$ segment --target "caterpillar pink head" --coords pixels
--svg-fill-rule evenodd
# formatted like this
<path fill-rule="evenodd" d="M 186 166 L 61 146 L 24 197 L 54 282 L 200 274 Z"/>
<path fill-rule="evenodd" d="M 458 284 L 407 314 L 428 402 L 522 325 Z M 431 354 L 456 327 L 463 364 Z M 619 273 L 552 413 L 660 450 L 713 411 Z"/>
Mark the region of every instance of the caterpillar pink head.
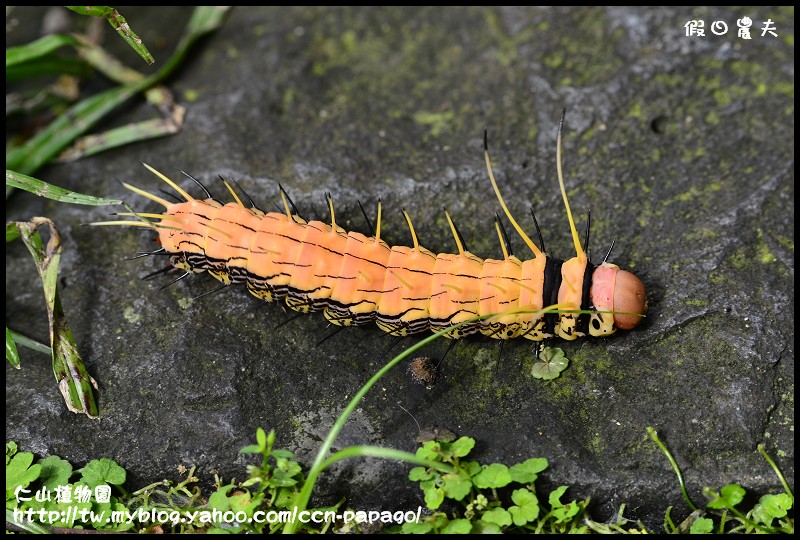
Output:
<path fill-rule="evenodd" d="M 618 329 L 630 330 L 636 327 L 645 315 L 648 307 L 645 288 L 641 280 L 633 274 L 607 262 L 610 250 L 599 266 L 592 265 L 585 250 L 581 245 L 568 200 L 562 172 L 562 132 L 565 115 L 563 110 L 558 129 L 556 166 L 559 184 L 573 240 L 576 256 L 563 262 L 560 267 L 561 279 L 557 302 L 551 306 L 563 311 L 555 328 L 555 334 L 569 340 L 588 332 L 593 336 L 603 336 L 612 334 Z M 486 163 L 491 183 L 503 210 L 517 231 L 537 258 L 548 257 L 532 241 L 514 219 L 504 202 L 494 177 L 488 152 L 487 136 L 484 132 L 484 150 Z M 590 312 L 588 330 L 585 326 L 585 315 Z"/>
<path fill-rule="evenodd" d="M 628 330 L 635 328 L 641 321 L 647 310 L 647 298 L 644 285 L 640 279 L 629 271 L 621 270 L 618 266 L 604 262 L 593 271 L 590 295 L 593 306 L 600 311 L 613 312 L 613 322 L 618 329 Z"/>

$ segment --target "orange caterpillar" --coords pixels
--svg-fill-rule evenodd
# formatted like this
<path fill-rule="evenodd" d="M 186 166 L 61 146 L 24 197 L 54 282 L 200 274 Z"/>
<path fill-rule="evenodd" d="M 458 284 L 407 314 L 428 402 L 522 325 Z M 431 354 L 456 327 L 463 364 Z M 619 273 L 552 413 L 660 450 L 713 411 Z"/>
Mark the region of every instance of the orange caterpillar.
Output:
<path fill-rule="evenodd" d="M 569 341 L 587 334 L 601 336 L 637 326 L 647 310 L 645 287 L 635 275 L 607 262 L 593 266 L 580 244 L 566 195 L 561 168 L 561 143 L 562 115 L 557 142 L 558 176 L 577 256 L 563 261 L 548 256 L 539 249 L 517 223 L 506 206 L 495 181 L 486 142 L 484 154 L 492 186 L 504 212 L 535 256 L 523 262 L 509 253 L 496 221 L 504 256 L 503 260 L 482 259 L 467 251 L 450 217 L 446 214 L 458 248 L 458 254 L 435 254 L 419 245 L 409 215 L 403 211 L 411 232 L 414 247 L 388 246 L 381 238 L 381 206 L 378 202 L 377 226 L 372 237 L 337 227 L 330 197 L 331 224 L 306 220 L 291 212 L 284 191 L 280 189 L 286 213 L 266 212 L 243 205 L 229 184 L 225 183 L 236 202 L 222 204 L 212 198 L 198 201 L 154 168 L 144 165 L 178 192 L 187 202 L 173 203 L 126 184 L 129 189 L 164 206 L 163 214 L 126 213 L 141 220 L 96 223 L 100 225 L 135 225 L 157 230 L 163 250 L 170 255 L 172 266 L 186 270 L 186 274 L 208 272 L 224 284 L 243 283 L 255 297 L 270 301 L 284 299 L 288 306 L 300 312 L 321 311 L 331 323 L 345 327 L 373 322 L 391 335 L 406 335 L 427 330 L 438 331 L 470 320 L 447 335 L 455 339 L 478 332 L 497 339 L 525 338 L 537 341 L 556 335 Z"/>

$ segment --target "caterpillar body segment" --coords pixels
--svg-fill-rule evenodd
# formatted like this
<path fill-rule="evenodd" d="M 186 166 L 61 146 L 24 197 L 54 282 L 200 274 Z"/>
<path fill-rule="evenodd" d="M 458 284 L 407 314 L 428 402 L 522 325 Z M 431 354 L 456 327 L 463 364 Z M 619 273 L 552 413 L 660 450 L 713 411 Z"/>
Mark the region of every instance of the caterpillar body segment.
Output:
<path fill-rule="evenodd" d="M 290 202 L 281 187 L 285 212 L 267 212 L 245 206 L 225 181 L 236 202 L 223 204 L 213 199 L 195 199 L 153 168 L 144 166 L 180 192 L 186 202 L 172 203 L 134 187 L 130 189 L 166 207 L 162 214 L 135 214 L 141 221 L 105 222 L 147 227 L 156 230 L 173 266 L 194 274 L 206 271 L 224 284 L 245 284 L 252 295 L 267 301 L 283 300 L 291 308 L 301 312 L 322 311 L 330 322 L 343 327 L 373 323 L 392 335 L 401 336 L 429 330 L 436 332 L 466 321 L 446 335 L 455 339 L 477 333 L 502 340 L 522 337 L 536 341 L 556 336 L 569 340 L 585 335 L 602 336 L 637 326 L 646 311 L 646 291 L 639 278 L 607 262 L 593 266 L 580 244 L 569 207 L 561 171 L 561 129 L 559 125 L 558 148 L 558 176 L 577 255 L 565 261 L 548 256 L 534 244 L 509 212 L 494 178 L 485 137 L 485 159 L 493 188 L 506 216 L 535 256 L 523 261 L 509 254 L 498 224 L 503 260 L 483 259 L 467 251 L 450 215 L 445 210 L 459 253 L 434 253 L 419 245 L 410 217 L 404 210 L 414 246 L 390 246 L 380 239 L 381 205 L 379 200 L 375 237 L 347 231 L 336 225 L 332 200 L 327 196 L 332 222 L 307 221 L 290 210 Z"/>
<path fill-rule="evenodd" d="M 384 242 L 358 233 L 332 229 L 329 224 L 317 221 L 306 222 L 294 215 L 270 213 L 260 216 L 252 210 L 231 202 L 222 206 L 193 201 L 171 205 L 162 221 L 175 227 L 159 231 L 162 247 L 172 255 L 172 266 L 196 273 L 207 271 L 223 283 L 246 283 L 250 292 L 260 298 L 271 301 L 282 299 L 294 310 L 306 312 L 324 310 L 327 320 L 338 325 L 360 325 L 375 321 L 381 329 L 395 335 L 406 335 L 430 329 L 436 331 L 482 316 L 521 310 L 533 312 L 544 308 L 543 277 L 544 257 L 522 262 L 513 255 L 504 260 L 481 259 L 468 251 L 455 255 L 447 253 L 435 254 L 423 247 L 389 246 Z M 532 340 L 548 337 L 535 313 L 514 313 L 474 322 L 452 331 L 449 337 L 458 338 L 478 332 L 500 339 L 524 336 Z"/>

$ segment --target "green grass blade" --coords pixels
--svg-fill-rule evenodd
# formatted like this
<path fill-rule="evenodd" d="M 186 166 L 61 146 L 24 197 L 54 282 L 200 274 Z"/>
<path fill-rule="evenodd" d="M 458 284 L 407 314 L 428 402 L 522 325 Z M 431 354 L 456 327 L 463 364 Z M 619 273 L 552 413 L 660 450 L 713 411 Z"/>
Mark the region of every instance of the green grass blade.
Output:
<path fill-rule="evenodd" d="M 188 37 L 191 41 L 217 29 L 221 26 L 228 12 L 232 8 L 229 6 L 201 6 L 196 8 L 187 26 Z"/>
<path fill-rule="evenodd" d="M 411 453 L 393 449 L 373 446 L 352 446 L 343 449 L 335 453 L 321 465 L 323 469 L 340 460 L 353 457 L 375 457 L 385 459 L 399 460 L 439 470 L 445 473 L 457 473 L 456 469 L 452 466 L 442 463 L 417 457 L 416 455 Z"/>
<path fill-rule="evenodd" d="M 200 6 L 195 9 L 191 18 L 187 25 L 187 29 L 178 46 L 175 52 L 155 76 L 157 81 L 159 81 L 168 76 L 183 60 L 191 46 L 195 41 L 204 35 L 217 29 L 223 24 L 226 14 L 230 10 L 230 6 Z"/>
<path fill-rule="evenodd" d="M 79 41 L 73 36 L 57 34 L 43 37 L 31 43 L 15 47 L 6 48 L 6 69 L 26 62 L 30 62 L 38 58 L 48 55 L 58 49 L 65 46 L 79 46 Z"/>
<path fill-rule="evenodd" d="M 677 463 L 667 448 L 660 440 L 655 429 L 649 426 L 645 429 L 652 439 L 666 456 L 677 476 L 682 494 L 684 499 L 694 512 L 698 509 L 689 497 L 682 475 Z"/>
<path fill-rule="evenodd" d="M 105 17 L 113 12 L 114 8 L 107 6 L 63 6 L 81 15 L 88 16 L 101 17 Z"/>
<path fill-rule="evenodd" d="M 65 6 L 69 9 L 82 15 L 100 17 L 104 17 L 124 40 L 150 65 L 156 61 L 141 40 L 130 27 L 126 20 L 116 9 L 106 6 Z"/>
<path fill-rule="evenodd" d="M 51 348 L 48 346 L 32 339 L 24 335 L 12 330 L 9 332 L 17 345 L 28 348 L 47 355 L 51 355 Z"/>
<path fill-rule="evenodd" d="M 19 188 L 39 196 L 55 200 L 61 202 L 97 206 L 121 204 L 121 200 L 115 199 L 101 198 L 89 195 L 82 194 L 64 189 L 47 183 L 32 177 L 12 171 L 6 169 L 6 183 L 7 187 Z M 7 229 L 7 242 L 8 240 L 8 227 Z"/>
<path fill-rule="evenodd" d="M 21 146 L 7 152 L 7 168 L 26 174 L 32 174 L 42 166 L 51 160 L 74 140 L 107 114 L 152 83 L 149 78 L 138 82 L 106 91 L 79 102 L 55 120 L 41 132 Z"/>
<path fill-rule="evenodd" d="M 13 335 L 6 325 L 6 356 L 7 360 L 11 366 L 17 369 L 20 369 L 20 363 L 19 356 Z"/>
<path fill-rule="evenodd" d="M 135 142 L 167 136 L 177 133 L 182 127 L 185 110 L 182 106 L 177 106 L 177 115 L 165 118 L 159 118 L 131 124 L 117 128 L 98 134 L 80 138 L 74 145 L 63 152 L 58 156 L 57 161 L 62 162 L 70 161 L 97 154 L 113 148 Z M 179 121 L 174 120 L 178 117 Z"/>
<path fill-rule="evenodd" d="M 54 374 L 68 409 L 73 412 L 85 414 L 91 418 L 97 418 L 98 412 L 92 389 L 93 380 L 87 373 L 66 320 L 57 290 L 58 267 L 61 253 L 61 241 L 60 234 L 51 220 L 44 218 L 34 218 L 29 222 L 17 222 L 17 226 L 24 242 L 32 255 L 43 284 L 50 327 L 51 349 Z M 45 250 L 38 230 L 39 225 L 49 225 L 50 237 Z"/>
<path fill-rule="evenodd" d="M 758 450 L 772 468 L 780 480 L 785 491 L 794 504 L 794 495 L 781 471 L 775 463 L 766 452 L 763 443 L 762 443 L 757 446 Z"/>
<path fill-rule="evenodd" d="M 6 224 L 6 242 L 8 243 L 13 241 L 19 238 L 20 234 L 15 222 L 11 222 Z"/>
<path fill-rule="evenodd" d="M 54 55 L 38 58 L 32 61 L 21 64 L 6 69 L 6 81 L 8 82 L 47 75 L 68 75 L 81 78 L 86 78 L 91 75 L 92 71 L 91 67 L 83 60 L 72 58 L 61 58 Z"/>
<path fill-rule="evenodd" d="M 78 49 L 78 55 L 91 66 L 110 80 L 120 84 L 129 84 L 137 82 L 145 78 L 145 75 L 134 69 L 128 67 L 119 60 L 111 55 L 103 48 L 81 37 L 82 47 Z"/>
<path fill-rule="evenodd" d="M 317 478 L 324 468 L 327 455 L 336 439 L 343 428 L 349 417 L 369 390 L 390 370 L 401 361 L 429 343 L 453 330 L 471 321 L 466 321 L 436 333 L 422 340 L 393 358 L 361 387 L 339 416 L 322 443 L 302 488 L 294 501 L 299 511 L 305 510 L 310 499 Z M 284 533 L 295 533 L 297 526 L 296 522 L 288 521 L 284 528 Z"/>
<path fill-rule="evenodd" d="M 109 90 L 86 99 L 74 105 L 41 132 L 21 146 L 8 151 L 6 157 L 7 168 L 26 174 L 32 174 L 42 166 L 51 160 L 98 121 L 111 111 L 138 93 L 152 86 L 166 77 L 183 61 L 191 45 L 202 36 L 218 28 L 223 22 L 229 7 L 197 7 L 187 26 L 187 30 L 175 52 L 167 62 L 155 75 Z"/>

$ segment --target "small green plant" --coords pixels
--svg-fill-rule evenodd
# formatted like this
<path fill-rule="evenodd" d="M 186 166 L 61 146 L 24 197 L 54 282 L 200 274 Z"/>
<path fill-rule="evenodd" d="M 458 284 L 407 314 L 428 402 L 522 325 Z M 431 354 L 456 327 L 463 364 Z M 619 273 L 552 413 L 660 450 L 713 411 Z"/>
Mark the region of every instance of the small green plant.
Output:
<path fill-rule="evenodd" d="M 215 481 L 216 489 L 206 501 L 201 495 L 193 469 L 185 472 L 187 478 L 175 485 L 168 481 L 157 482 L 129 494 L 123 486 L 127 473 L 115 461 L 105 458 L 93 460 L 76 471 L 71 464 L 56 455 L 37 460 L 31 452 L 19 452 L 15 442 L 6 443 L 7 523 L 31 533 L 50 532 L 43 525 L 68 528 L 82 527 L 111 532 L 276 533 L 287 527 L 286 516 L 299 511 L 298 496 L 309 482 L 290 451 L 274 448 L 276 433 L 258 429 L 255 444 L 244 447 L 240 453 L 261 455 L 261 465 L 248 465 L 248 478 L 242 483 Z M 473 438 L 463 437 L 450 442 L 428 441 L 407 461 L 425 464 L 411 469 L 409 478 L 420 484 L 429 513 L 420 522 L 407 522 L 393 532 L 412 533 L 476 533 L 480 532 L 553 533 L 650 533 L 642 524 L 623 518 L 624 504 L 609 523 L 593 522 L 588 513 L 589 498 L 562 502 L 568 486 L 560 486 L 549 493 L 546 502 L 538 497 L 535 483 L 540 473 L 548 468 L 548 460 L 534 457 L 511 467 L 496 463 L 485 465 L 467 458 L 476 443 Z M 673 524 L 668 507 L 664 526 L 668 533 L 793 533 L 793 494 L 779 469 L 759 444 L 759 450 L 782 482 L 784 492 L 764 495 L 749 511 L 741 508 L 746 491 L 736 483 L 727 485 L 717 491 L 707 487 L 703 492 L 709 500 L 705 508 L 699 508 L 685 495 L 687 503 L 695 511 L 679 525 Z M 379 455 L 406 458 L 395 450 L 351 446 L 344 455 Z M 328 533 L 333 522 L 305 523 L 295 520 L 295 532 Z M 674 464 L 674 460 L 652 429 L 650 434 Z M 109 495 L 102 503 L 94 497 L 99 487 Z M 61 500 L 57 493 L 67 491 L 75 496 L 70 502 Z M 335 505 L 311 510 L 338 512 L 342 501 Z M 684 481 L 675 465 L 681 486 Z M 124 519 L 110 519 L 114 513 Z"/>
<path fill-rule="evenodd" d="M 287 450 L 273 448 L 276 438 L 274 429 L 268 434 L 259 427 L 256 434 L 256 444 L 244 447 L 239 453 L 262 455 L 262 462 L 260 466 L 252 465 L 247 466 L 249 478 L 234 489 L 234 483 L 218 487 L 217 491 L 209 497 L 208 508 L 223 513 L 228 512 L 241 517 L 236 520 L 240 523 L 223 529 L 217 525 L 207 532 L 242 532 L 271 533 L 278 532 L 285 523 L 281 516 L 291 515 L 295 506 L 294 501 L 306 480 L 300 464 L 293 460 L 294 454 Z M 319 523 L 299 523 L 298 530 L 305 533 L 326 533 L 332 522 Z M 333 506 L 312 509 L 323 512 L 329 511 L 336 512 L 344 500 Z"/>
<path fill-rule="evenodd" d="M 450 443 L 433 441 L 426 442 L 417 452 L 418 457 L 451 465 L 456 472 L 443 474 L 434 468 L 416 467 L 409 472 L 409 479 L 420 484 L 427 507 L 435 512 L 420 523 L 405 523 L 400 530 L 405 533 L 489 533 L 512 532 L 545 533 L 588 533 L 590 526 L 586 511 L 590 499 L 561 502 L 568 486 L 561 486 L 550 492 L 546 504 L 537 497 L 535 486 L 538 475 L 549 467 L 546 458 L 532 458 L 510 467 L 497 463 L 482 466 L 479 462 L 464 459 L 474 447 L 475 440 L 466 436 Z M 449 518 L 446 513 L 438 511 L 448 498 L 464 506 L 463 517 Z M 620 515 L 616 527 L 628 522 Z"/>
<path fill-rule="evenodd" d="M 680 469 L 669 451 L 659 438 L 654 428 L 648 427 L 646 431 L 667 457 L 677 476 L 684 500 L 694 512 L 677 527 L 670 516 L 672 507 L 668 507 L 665 518 L 665 529 L 671 533 L 684 533 L 703 534 L 716 532 L 720 534 L 735 533 L 755 533 L 768 534 L 781 533 L 794 534 L 793 519 L 789 516 L 794 500 L 792 492 L 781 471 L 765 451 L 763 444 L 758 444 L 758 450 L 772 468 L 783 486 L 784 493 L 763 495 L 755 506 L 747 512 L 738 507 L 744 499 L 747 490 L 737 484 L 728 484 L 717 491 L 709 487 L 703 488 L 703 493 L 709 501 L 704 509 L 698 508 L 688 495 Z"/>
<path fill-rule="evenodd" d="M 42 525 L 59 528 L 91 528 L 101 531 L 159 532 L 258 533 L 276 532 L 283 526 L 294 505 L 294 500 L 305 479 L 300 465 L 292 459 L 292 452 L 274 448 L 275 432 L 266 433 L 259 427 L 256 444 L 243 448 L 242 453 L 262 454 L 262 465 L 248 467 L 248 479 L 240 484 L 233 482 L 226 484 L 216 477 L 216 489 L 206 501 L 197 486 L 188 487 L 199 482 L 192 469 L 186 472 L 186 479 L 175 485 L 166 480 L 149 485 L 133 493 L 128 493 L 123 487 L 127 474 L 124 468 L 109 458 L 93 460 L 80 470 L 74 470 L 71 464 L 57 456 L 50 456 L 37 461 L 31 452 L 19 452 L 14 441 L 6 443 L 6 521 L 25 531 L 43 533 L 49 530 Z M 325 533 L 332 523 L 299 523 L 298 529 L 305 533 Z M 337 510 L 343 501 L 334 506 L 314 509 L 324 512 Z M 108 497 L 98 500 L 97 493 L 108 492 Z"/>
<path fill-rule="evenodd" d="M 534 378 L 548 380 L 556 379 L 568 366 L 569 360 L 562 349 L 554 347 L 544 347 L 538 356 L 539 361 L 535 362 L 531 373 Z"/>
<path fill-rule="evenodd" d="M 126 478 L 125 470 L 108 458 L 91 461 L 81 469 L 74 471 L 71 464 L 57 456 L 51 456 L 34 463 L 34 455 L 29 452 L 19 452 L 16 443 L 9 441 L 6 445 L 6 485 L 7 497 L 6 508 L 7 522 L 14 523 L 28 532 L 46 532 L 37 522 L 44 522 L 55 527 L 91 526 L 96 529 L 123 531 L 133 528 L 133 523 L 110 523 L 111 512 L 125 510 L 121 500 L 128 497 L 127 492 L 121 487 Z M 99 501 L 92 495 L 105 492 L 106 496 Z M 74 476 L 78 476 L 77 480 L 71 481 Z"/>
<path fill-rule="evenodd" d="M 561 502 L 569 486 L 560 486 L 548 494 L 546 503 L 538 497 L 535 482 L 549 464 L 545 458 L 532 458 L 510 467 L 497 463 L 486 465 L 466 458 L 475 446 L 475 439 L 429 440 L 414 454 L 382 447 L 352 446 L 328 455 L 336 438 L 349 417 L 372 386 L 394 366 L 421 347 L 452 329 L 446 329 L 425 339 L 392 359 L 359 390 L 331 427 L 307 476 L 288 450 L 274 449 L 276 434 L 257 430 L 256 443 L 242 448 L 241 453 L 262 455 L 261 464 L 248 466 L 248 478 L 239 485 L 215 479 L 216 490 L 205 503 L 198 488 L 188 486 L 198 481 L 190 469 L 185 480 L 174 486 L 165 480 L 129 494 L 122 486 L 127 472 L 111 459 L 94 460 L 78 471 L 60 457 L 49 457 L 36 462 L 32 453 L 18 451 L 16 443 L 6 444 L 7 522 L 29 532 L 48 532 L 40 523 L 64 527 L 90 526 L 98 530 L 116 531 L 135 530 L 153 532 L 290 532 L 325 533 L 333 523 L 329 519 L 316 523 L 294 518 L 309 509 L 308 504 L 318 476 L 330 465 L 342 459 L 367 456 L 401 460 L 418 465 L 411 470 L 408 478 L 420 484 L 430 514 L 420 521 L 408 521 L 395 532 L 412 533 L 480 533 L 505 532 L 528 533 L 646 533 L 648 529 L 623 517 L 624 504 L 610 523 L 597 523 L 588 516 L 589 499 Z M 668 532 L 718 533 L 793 533 L 793 519 L 788 515 L 793 506 L 793 494 L 778 467 L 759 444 L 759 450 L 779 477 L 785 493 L 764 495 L 747 513 L 739 508 L 746 491 L 737 484 L 726 485 L 718 492 L 706 487 L 704 494 L 710 499 L 704 511 L 689 499 L 679 467 L 652 427 L 647 429 L 651 438 L 666 455 L 678 478 L 685 501 L 695 512 L 678 527 L 673 524 L 668 507 L 664 526 Z M 77 500 L 65 501 L 55 497 L 31 495 L 60 490 L 75 494 Z M 332 507 L 311 509 L 336 513 L 343 501 Z M 459 504 L 464 508 L 460 513 L 442 511 Z M 109 519 L 113 512 L 128 519 Z M 101 501 L 96 493 L 99 488 L 105 495 Z"/>

